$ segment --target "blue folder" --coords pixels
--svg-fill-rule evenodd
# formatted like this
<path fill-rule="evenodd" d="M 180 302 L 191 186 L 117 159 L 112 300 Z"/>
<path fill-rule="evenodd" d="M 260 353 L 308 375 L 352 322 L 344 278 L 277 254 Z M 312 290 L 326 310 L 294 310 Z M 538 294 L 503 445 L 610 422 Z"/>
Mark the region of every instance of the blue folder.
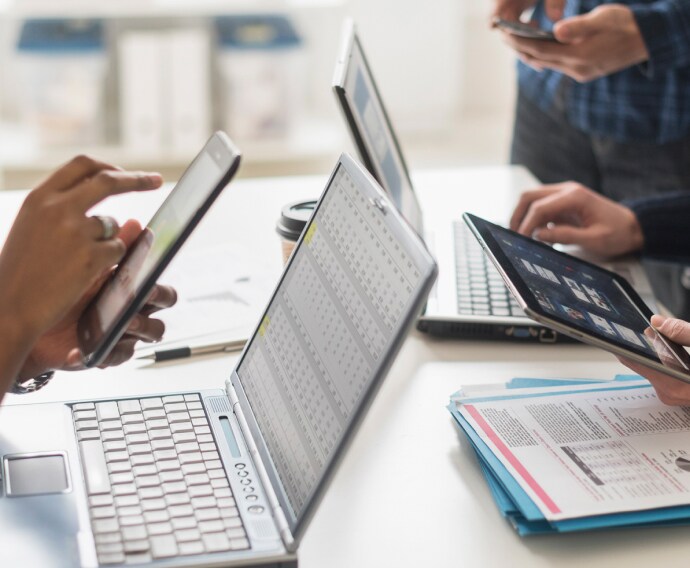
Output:
<path fill-rule="evenodd" d="M 458 411 L 454 402 L 447 406 L 458 426 L 467 437 L 477 455 L 481 469 L 494 499 L 501 513 L 521 536 L 630 527 L 666 526 L 690 525 L 690 506 L 681 506 L 578 518 L 560 521 L 548 521 L 532 500 L 493 452 L 483 441 L 473 428 Z M 571 380 L 524 378 L 516 378 L 506 384 L 507 389 L 512 389 L 594 384 L 603 384 L 589 380 Z M 620 382 L 639 381 L 640 377 L 636 375 L 620 375 L 615 378 L 617 388 L 624 390 L 644 387 L 638 385 L 620 386 Z M 465 402 L 479 402 L 491 399 L 519 398 L 519 394 L 512 396 L 493 396 L 470 398 Z M 568 394 L 562 391 L 558 394 Z"/>

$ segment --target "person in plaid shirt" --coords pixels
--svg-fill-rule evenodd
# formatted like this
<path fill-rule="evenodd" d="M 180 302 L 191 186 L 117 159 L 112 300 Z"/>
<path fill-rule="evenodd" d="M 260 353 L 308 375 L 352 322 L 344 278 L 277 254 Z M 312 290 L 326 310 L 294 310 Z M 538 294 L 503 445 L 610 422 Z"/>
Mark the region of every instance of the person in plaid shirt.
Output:
<path fill-rule="evenodd" d="M 690 3 L 686 0 L 623 0 L 613 3 L 596 0 L 540 0 L 535 4 L 535 0 L 494 0 L 494 16 L 516 21 L 525 10 L 535 7 L 530 19 L 535 25 L 553 31 L 558 42 L 524 39 L 503 31 L 503 39 L 518 54 L 518 97 L 511 155 L 511 162 L 526 165 L 544 184 L 573 180 L 616 200 L 674 191 L 690 191 Z"/>

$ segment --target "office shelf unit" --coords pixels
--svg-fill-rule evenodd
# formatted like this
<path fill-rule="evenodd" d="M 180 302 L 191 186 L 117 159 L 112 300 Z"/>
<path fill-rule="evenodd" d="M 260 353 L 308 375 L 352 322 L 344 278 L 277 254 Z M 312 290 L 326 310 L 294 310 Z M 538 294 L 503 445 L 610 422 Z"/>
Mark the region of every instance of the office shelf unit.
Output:
<path fill-rule="evenodd" d="M 171 146 L 167 139 L 160 144 L 131 145 L 124 142 L 122 122 L 122 77 L 118 75 L 121 39 L 131 31 L 203 30 L 211 41 L 208 98 L 209 130 L 225 127 L 244 152 L 243 175 L 324 171 L 341 150 L 346 139 L 328 89 L 345 0 L 199 0 L 122 0 L 107 2 L 76 0 L 57 3 L 49 0 L 37 0 L 9 2 L 0 0 L 0 84 L 4 85 L 0 98 L 0 188 L 27 186 L 76 153 L 85 152 L 128 168 L 158 169 L 171 179 L 178 176 L 195 153 L 196 148 Z M 103 107 L 104 133 L 101 140 L 92 144 L 43 145 L 22 119 L 22 103 L 18 78 L 17 43 L 21 26 L 25 21 L 47 19 L 100 19 L 105 31 L 105 54 L 107 69 Z M 243 138 L 234 135 L 225 118 L 221 63 L 214 22 L 217 18 L 247 15 L 261 16 L 271 14 L 286 15 L 299 32 L 301 65 L 307 72 L 293 78 L 301 83 L 301 109 L 290 128 L 281 135 Z"/>

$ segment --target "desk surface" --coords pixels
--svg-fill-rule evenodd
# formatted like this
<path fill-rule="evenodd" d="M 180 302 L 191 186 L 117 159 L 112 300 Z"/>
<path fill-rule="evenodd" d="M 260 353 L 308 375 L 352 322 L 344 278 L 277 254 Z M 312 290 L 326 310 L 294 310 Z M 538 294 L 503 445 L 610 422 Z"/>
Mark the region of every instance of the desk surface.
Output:
<path fill-rule="evenodd" d="M 625 369 L 606 353 L 581 345 L 512 345 L 508 343 L 465 342 L 433 339 L 412 331 L 307 532 L 299 552 L 301 566 L 337 568 L 447 566 L 608 566 L 612 563 L 629 566 L 680 565 L 684 559 L 686 529 L 633 530 L 520 539 L 498 514 L 470 446 L 459 436 L 446 407 L 449 395 L 464 384 L 503 382 L 514 376 L 609 377 Z M 165 364 L 152 364 L 134 360 L 114 369 L 59 374 L 47 389 L 26 397 L 7 396 L 7 404 L 162 392 L 222 386 L 236 360 L 236 355 L 218 355 Z M 186 245 L 192 249 L 221 238 L 251 239 L 251 245 L 280 271 L 280 244 L 273 228 L 281 206 L 291 200 L 317 196 L 326 180 L 326 176 L 239 181 L 226 191 Z M 480 187 L 501 191 L 530 182 L 524 173 L 506 168 L 427 172 L 415 176 L 423 203 L 455 191 L 467 191 L 482 208 Z M 144 222 L 163 197 L 163 192 L 114 199 L 101 208 L 123 218 L 136 208 Z M 0 194 L 0 227 L 5 231 L 23 194 L 8 192 Z"/>

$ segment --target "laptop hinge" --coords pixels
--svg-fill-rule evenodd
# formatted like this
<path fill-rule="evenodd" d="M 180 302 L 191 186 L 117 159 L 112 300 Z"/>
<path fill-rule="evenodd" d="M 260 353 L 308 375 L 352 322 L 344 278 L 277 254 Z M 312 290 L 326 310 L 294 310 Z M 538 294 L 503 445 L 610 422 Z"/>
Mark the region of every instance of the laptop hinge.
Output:
<path fill-rule="evenodd" d="M 243 434 L 244 440 L 249 450 L 258 475 L 265 490 L 267 498 L 272 510 L 282 540 L 285 546 L 288 551 L 294 551 L 295 543 L 282 507 L 281 507 L 274 489 L 251 433 L 236 392 L 231 380 L 226 380 L 226 389 L 232 405 L 233 411 L 237 419 Z"/>

